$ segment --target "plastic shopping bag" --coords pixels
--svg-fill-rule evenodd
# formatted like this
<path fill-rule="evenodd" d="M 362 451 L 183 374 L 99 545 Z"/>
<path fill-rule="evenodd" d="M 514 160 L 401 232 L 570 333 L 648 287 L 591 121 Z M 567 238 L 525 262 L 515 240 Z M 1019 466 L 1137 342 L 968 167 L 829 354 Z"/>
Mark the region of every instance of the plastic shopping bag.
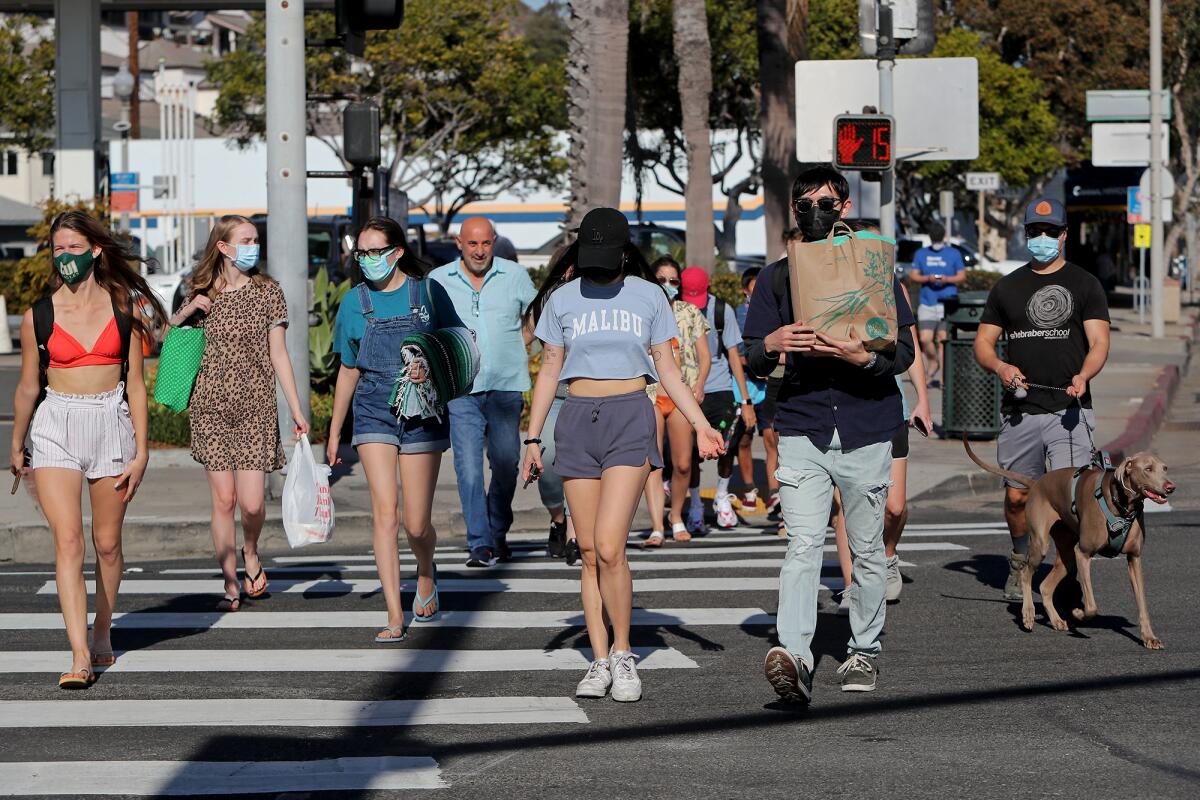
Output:
<path fill-rule="evenodd" d="M 307 435 L 303 435 L 296 444 L 284 483 L 282 516 L 285 530 L 290 546 L 295 549 L 309 544 L 326 542 L 331 539 L 334 531 L 334 508 L 329 485 L 330 466 L 315 462 Z"/>

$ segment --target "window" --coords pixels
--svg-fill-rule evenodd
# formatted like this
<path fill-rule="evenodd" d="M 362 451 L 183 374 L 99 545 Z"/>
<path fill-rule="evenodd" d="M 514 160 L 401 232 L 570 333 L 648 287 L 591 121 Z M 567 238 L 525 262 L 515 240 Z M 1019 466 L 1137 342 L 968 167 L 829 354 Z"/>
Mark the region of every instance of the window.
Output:
<path fill-rule="evenodd" d="M 42 175 L 45 177 L 54 177 L 54 153 L 50 152 L 45 152 L 41 154 L 42 170 Z"/>
<path fill-rule="evenodd" d="M 0 175 L 7 175 L 14 176 L 18 174 L 18 155 L 16 151 L 0 151 Z"/>

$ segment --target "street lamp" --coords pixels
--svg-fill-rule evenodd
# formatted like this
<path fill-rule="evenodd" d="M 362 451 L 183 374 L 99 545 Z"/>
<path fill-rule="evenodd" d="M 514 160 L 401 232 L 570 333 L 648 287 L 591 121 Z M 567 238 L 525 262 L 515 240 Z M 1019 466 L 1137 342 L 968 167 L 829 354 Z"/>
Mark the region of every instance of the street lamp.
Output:
<path fill-rule="evenodd" d="M 121 135 L 121 172 L 128 172 L 129 166 L 129 132 L 131 128 L 130 117 L 130 105 L 137 85 L 134 77 L 129 70 L 127 61 L 123 61 L 113 79 L 113 90 L 115 95 L 121 102 L 121 120 L 114 124 L 114 130 Z M 121 229 L 127 233 L 130 229 L 128 213 L 121 213 Z"/>

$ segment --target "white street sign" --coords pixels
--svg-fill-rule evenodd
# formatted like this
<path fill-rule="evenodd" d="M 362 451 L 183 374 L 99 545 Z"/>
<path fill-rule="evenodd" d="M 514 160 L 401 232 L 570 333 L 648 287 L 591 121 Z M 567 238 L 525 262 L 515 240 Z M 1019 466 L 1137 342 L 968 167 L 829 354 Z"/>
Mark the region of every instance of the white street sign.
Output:
<path fill-rule="evenodd" d="M 1150 162 L 1150 144 L 1149 123 L 1096 123 L 1092 125 L 1092 164 L 1097 167 L 1147 166 Z M 1164 125 L 1161 132 L 1164 153 L 1169 152 L 1169 134 L 1168 127 Z"/>
<path fill-rule="evenodd" d="M 970 191 L 996 191 L 1000 189 L 1001 185 L 1001 177 L 999 173 L 995 172 L 969 172 L 965 174 L 966 188 Z"/>
<path fill-rule="evenodd" d="M 1175 180 L 1167 167 L 1164 164 L 1161 168 L 1162 214 L 1163 223 L 1169 223 L 1173 221 L 1173 205 L 1172 201 L 1176 190 Z M 1150 183 L 1151 172 L 1148 167 L 1142 174 L 1139 184 L 1139 195 L 1145 200 L 1144 204 L 1146 221 L 1149 222 L 1149 211 L 1150 207 L 1149 200 L 1151 192 Z"/>

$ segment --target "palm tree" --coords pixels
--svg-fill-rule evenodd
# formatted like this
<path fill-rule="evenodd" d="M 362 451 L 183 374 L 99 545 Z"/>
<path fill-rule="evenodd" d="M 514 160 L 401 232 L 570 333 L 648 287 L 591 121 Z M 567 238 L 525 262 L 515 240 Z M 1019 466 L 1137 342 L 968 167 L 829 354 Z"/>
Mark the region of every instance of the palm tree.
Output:
<path fill-rule="evenodd" d="M 568 227 L 576 227 L 587 211 L 598 206 L 619 207 L 622 178 L 623 136 L 625 125 L 628 39 L 629 35 L 628 0 L 571 0 L 569 22 L 570 40 L 568 58 L 568 97 L 570 121 L 570 152 L 571 195 L 569 200 Z"/>
<path fill-rule="evenodd" d="M 761 167 L 766 226 L 767 258 L 782 251 L 782 234 L 789 225 L 790 181 L 796 170 L 796 138 L 794 61 L 807 59 L 807 32 L 808 0 L 757 0 L 761 101 L 762 161 Z"/>
<path fill-rule="evenodd" d="M 675 56 L 679 66 L 678 82 L 683 131 L 687 156 L 688 178 L 685 198 L 686 218 L 686 259 L 688 265 L 702 267 L 711 273 L 715 264 L 714 251 L 715 245 L 711 163 L 712 157 L 709 123 L 709 110 L 712 87 L 711 54 L 705 0 L 673 0 L 673 35 Z"/>

